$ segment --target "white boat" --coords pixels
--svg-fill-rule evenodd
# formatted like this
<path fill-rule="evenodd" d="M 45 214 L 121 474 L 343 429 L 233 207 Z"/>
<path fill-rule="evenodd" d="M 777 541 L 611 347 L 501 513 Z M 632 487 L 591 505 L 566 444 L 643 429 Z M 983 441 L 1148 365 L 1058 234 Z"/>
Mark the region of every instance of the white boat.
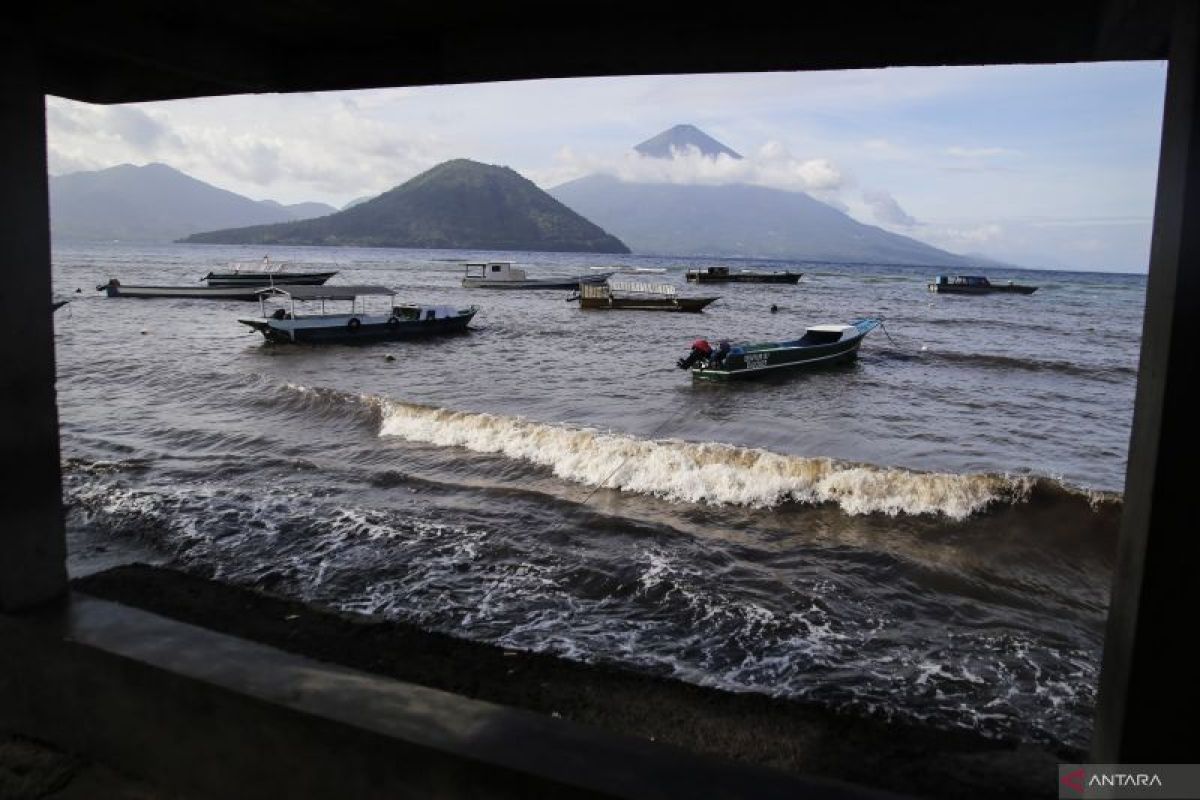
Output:
<path fill-rule="evenodd" d="M 452 333 L 463 331 L 479 309 L 475 306 L 461 307 L 438 305 L 396 305 L 394 290 L 381 286 L 364 285 L 358 286 L 287 286 L 262 289 L 258 291 L 262 312 L 262 319 L 241 319 L 237 321 L 263 334 L 268 341 L 294 343 L 350 343 L 389 340 Z M 266 304 L 269 299 L 281 300 L 283 304 L 268 315 Z M 338 302 L 340 310 L 330 313 L 327 309 L 327 302 Z M 348 312 L 341 304 L 349 302 Z"/>
<path fill-rule="evenodd" d="M 598 274 L 559 278 L 528 279 L 525 269 L 514 267 L 513 262 L 500 262 L 469 262 L 464 264 L 465 274 L 461 284 L 465 288 L 506 289 L 575 289 L 581 284 L 601 283 L 614 273 L 610 271 Z"/>

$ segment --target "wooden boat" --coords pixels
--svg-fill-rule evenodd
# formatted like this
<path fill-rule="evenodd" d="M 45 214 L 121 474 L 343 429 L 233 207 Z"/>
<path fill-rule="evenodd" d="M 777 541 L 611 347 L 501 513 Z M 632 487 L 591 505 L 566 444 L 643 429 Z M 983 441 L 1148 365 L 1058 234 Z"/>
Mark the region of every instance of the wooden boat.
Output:
<path fill-rule="evenodd" d="M 527 277 L 525 270 L 513 266 L 513 262 L 470 262 L 465 264 L 465 274 L 461 284 L 465 288 L 504 289 L 508 290 L 527 289 L 542 289 L 567 290 L 574 289 L 581 284 L 602 283 L 614 273 L 610 272 L 564 278 L 552 278 L 532 279 Z"/>
<path fill-rule="evenodd" d="M 1038 286 L 1018 285 L 1010 281 L 1005 284 L 993 284 L 985 276 L 954 276 L 938 275 L 933 282 L 928 284 L 928 290 L 937 293 L 960 294 L 972 294 L 970 295 L 997 293 L 1031 294 L 1037 290 Z"/>
<path fill-rule="evenodd" d="M 706 283 L 764 283 L 797 284 L 804 273 L 782 272 L 765 272 L 753 270 L 744 270 L 732 273 L 728 267 L 709 267 L 703 270 L 690 270 L 686 272 L 686 278 L 689 282 Z"/>
<path fill-rule="evenodd" d="M 676 363 L 682 369 L 690 369 L 694 379 L 721 381 L 751 378 L 786 369 L 823 367 L 854 360 L 864 337 L 882 323 L 879 319 L 865 318 L 846 324 L 828 324 L 809 327 L 801 338 L 789 341 L 746 344 L 730 346 L 724 341 L 718 349 L 713 350 L 706 340 L 698 340 L 689 355 Z"/>
<path fill-rule="evenodd" d="M 578 294 L 573 299 L 578 299 L 582 309 L 619 309 L 698 313 L 718 297 L 678 298 L 675 286 L 668 284 L 645 284 L 610 281 L 604 284 L 580 284 Z"/>
<path fill-rule="evenodd" d="M 187 286 L 171 286 L 123 285 L 114 277 L 105 284 L 97 285 L 96 290 L 105 292 L 108 297 L 143 298 L 170 298 L 220 300 L 231 301 L 255 301 L 259 299 L 258 292 L 269 286 L 264 285 L 203 287 Z"/>
<path fill-rule="evenodd" d="M 394 290 L 381 286 L 286 286 L 261 289 L 259 293 L 263 319 L 241 319 L 237 321 L 261 333 L 270 342 L 299 343 L 352 343 L 391 340 L 452 333 L 464 331 L 479 309 L 475 305 L 464 308 L 435 305 L 396 305 Z M 326 305 L 328 301 L 350 303 L 348 312 L 326 313 Z M 267 315 L 266 301 L 270 298 L 280 299 L 284 304 Z M 296 302 L 307 303 L 312 313 L 297 312 Z M 376 298 L 375 309 L 368 309 L 368 298 Z M 377 302 L 386 296 L 387 302 Z"/>
<path fill-rule="evenodd" d="M 334 271 L 297 271 L 300 265 L 283 262 L 272 262 L 265 255 L 261 262 L 232 262 L 227 270 L 219 272 L 211 271 L 201 279 L 210 287 L 252 287 L 256 289 L 276 285 L 321 285 L 338 273 Z"/>

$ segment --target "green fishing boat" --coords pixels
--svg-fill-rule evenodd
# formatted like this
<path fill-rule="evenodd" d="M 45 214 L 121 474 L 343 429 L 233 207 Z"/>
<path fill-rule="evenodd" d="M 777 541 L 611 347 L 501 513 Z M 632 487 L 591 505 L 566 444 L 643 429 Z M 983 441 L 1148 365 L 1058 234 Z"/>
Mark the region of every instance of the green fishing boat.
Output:
<path fill-rule="evenodd" d="M 803 336 L 796 340 L 733 345 L 723 341 L 715 350 L 704 338 L 694 342 L 691 353 L 677 362 L 679 369 L 690 369 L 694 379 L 714 381 L 736 380 L 756 377 L 787 369 L 814 368 L 848 362 L 856 358 L 859 347 L 864 337 L 882 323 L 879 319 L 865 318 L 846 324 L 826 324 L 809 327 Z"/>

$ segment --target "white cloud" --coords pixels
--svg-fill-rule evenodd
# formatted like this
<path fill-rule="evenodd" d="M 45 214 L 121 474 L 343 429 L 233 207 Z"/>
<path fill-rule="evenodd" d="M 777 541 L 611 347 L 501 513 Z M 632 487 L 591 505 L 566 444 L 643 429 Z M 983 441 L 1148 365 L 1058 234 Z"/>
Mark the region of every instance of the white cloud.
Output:
<path fill-rule="evenodd" d="M 435 134 L 415 134 L 377 119 L 363 109 L 383 108 L 396 99 L 377 92 L 353 97 L 317 95 L 217 98 L 201 103 L 165 103 L 148 106 L 95 106 L 53 98 L 47 100 L 48 151 L 51 174 L 100 169 L 124 163 L 163 162 L 208 183 L 257 198 L 267 197 L 287 202 L 319 199 L 340 203 L 355 197 L 384 191 L 445 159 L 456 156 Z M 275 106 L 287 102 L 287 113 L 274 114 Z"/>
<path fill-rule="evenodd" d="M 555 157 L 555 166 L 549 169 L 531 171 L 531 177 L 546 188 L 586 174 L 607 174 L 632 183 L 663 183 L 693 185 L 744 183 L 788 190 L 809 192 L 822 197 L 832 197 L 848 183 L 847 178 L 835 163 L 825 158 L 800 159 L 795 157 L 779 141 L 768 141 L 754 152 L 739 160 L 723 154 L 716 157 L 705 156 L 698 149 L 691 147 L 675 151 L 672 159 L 654 158 L 630 151 L 614 156 L 580 154 L 568 147 L 560 148 Z"/>
<path fill-rule="evenodd" d="M 862 199 L 870 209 L 876 221 L 888 225 L 909 228 L 916 226 L 920 223 L 902 208 L 892 195 L 885 191 L 879 190 L 862 192 Z"/>

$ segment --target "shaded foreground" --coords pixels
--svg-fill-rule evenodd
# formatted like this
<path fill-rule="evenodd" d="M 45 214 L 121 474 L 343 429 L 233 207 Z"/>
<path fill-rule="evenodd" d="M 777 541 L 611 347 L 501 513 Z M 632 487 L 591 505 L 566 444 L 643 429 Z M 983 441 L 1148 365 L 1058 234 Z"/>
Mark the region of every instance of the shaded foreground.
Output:
<path fill-rule="evenodd" d="M 165 800 L 176 795 L 123 774 L 108 767 L 60 750 L 50 745 L 23 737 L 0 734 L 0 797 L 4 800 L 90 800 L 94 798 L 108 800 Z"/>
<path fill-rule="evenodd" d="M 405 623 L 339 613 L 161 568 L 132 564 L 75 580 L 75 587 L 83 592 L 303 655 L 479 699 L 561 717 L 625 735 L 674 745 L 697 753 L 813 776 L 833 778 L 920 796 L 951 797 L 1004 797 L 1053 796 L 1056 784 L 1056 762 L 1082 759 L 1082 753 L 1067 751 L 1054 753 L 1029 745 L 836 712 L 813 705 L 748 693 L 729 693 L 629 671 L 614 666 L 574 662 L 548 655 L 520 652 L 424 631 Z"/>

